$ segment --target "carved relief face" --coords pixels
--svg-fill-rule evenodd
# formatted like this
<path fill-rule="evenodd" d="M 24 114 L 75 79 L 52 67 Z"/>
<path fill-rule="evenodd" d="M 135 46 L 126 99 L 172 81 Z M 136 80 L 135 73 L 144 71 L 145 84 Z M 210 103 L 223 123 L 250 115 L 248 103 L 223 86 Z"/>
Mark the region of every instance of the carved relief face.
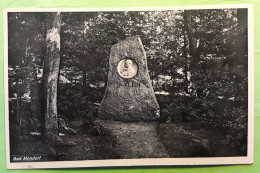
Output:
<path fill-rule="evenodd" d="M 128 60 L 125 61 L 125 68 L 127 68 L 131 66 L 132 65 L 132 61 L 128 59 Z"/>
<path fill-rule="evenodd" d="M 125 59 L 121 60 L 118 64 L 117 68 L 118 72 L 121 77 L 129 79 L 129 78 L 133 78 L 137 73 L 138 69 L 137 65 L 135 61 L 130 59 Z"/>

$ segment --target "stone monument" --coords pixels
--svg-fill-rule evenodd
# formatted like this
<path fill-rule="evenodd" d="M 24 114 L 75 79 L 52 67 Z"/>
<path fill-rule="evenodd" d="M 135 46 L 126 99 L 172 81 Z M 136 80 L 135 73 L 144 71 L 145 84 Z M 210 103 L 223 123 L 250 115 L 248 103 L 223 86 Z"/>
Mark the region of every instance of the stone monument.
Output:
<path fill-rule="evenodd" d="M 159 106 L 154 93 L 148 72 L 146 54 L 140 38 L 139 36 L 128 37 L 127 39 L 112 46 L 109 61 L 109 69 L 107 85 L 102 102 L 101 103 L 99 111 L 99 118 L 105 120 L 111 120 L 132 122 L 141 121 L 153 121 L 158 119 L 160 115 Z"/>

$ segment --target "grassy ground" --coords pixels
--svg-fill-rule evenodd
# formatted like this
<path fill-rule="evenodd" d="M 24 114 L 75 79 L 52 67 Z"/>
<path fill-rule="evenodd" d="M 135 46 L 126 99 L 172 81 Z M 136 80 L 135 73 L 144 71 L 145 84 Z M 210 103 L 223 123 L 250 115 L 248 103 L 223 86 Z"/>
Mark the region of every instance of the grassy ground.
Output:
<path fill-rule="evenodd" d="M 120 157 L 116 150 L 115 151 L 116 141 L 115 136 L 111 135 L 109 131 L 100 127 L 100 134 L 94 134 L 90 127 L 86 126 L 86 124 L 80 120 L 76 120 L 71 123 L 71 127 L 77 131 L 77 135 L 67 135 L 61 136 L 62 140 L 66 143 L 74 143 L 76 144 L 72 145 L 57 147 L 58 155 L 58 159 L 61 160 L 95 160 L 112 159 L 116 159 L 120 158 Z"/>
<path fill-rule="evenodd" d="M 184 157 L 213 157 L 234 156 L 238 156 L 242 155 L 239 149 L 234 147 L 229 146 L 223 142 L 227 133 L 221 129 L 212 128 L 200 123 L 189 122 L 183 123 L 163 123 L 159 124 L 139 123 L 123 123 L 121 122 L 112 124 L 110 123 L 101 125 L 100 128 L 101 133 L 99 135 L 93 134 L 89 128 L 85 126 L 81 120 L 77 120 L 71 123 L 71 127 L 77 131 L 77 135 L 67 134 L 60 136 L 64 143 L 65 144 L 54 148 L 56 152 L 56 156 L 51 156 L 51 153 L 45 145 L 47 145 L 36 140 L 25 143 L 23 143 L 15 150 L 16 154 L 23 155 L 32 155 L 36 154 L 48 156 L 44 157 L 47 160 L 92 160 L 109 159 L 132 158 L 171 157 L 169 158 Z"/>
<path fill-rule="evenodd" d="M 215 128 L 209 127 L 207 125 L 200 123 L 188 122 L 186 123 L 180 123 L 176 124 L 172 123 L 163 123 L 158 126 L 158 134 L 166 148 L 170 157 L 213 157 L 236 156 L 241 156 L 241 153 L 239 149 L 235 147 L 232 147 L 224 143 L 226 135 L 226 131 Z"/>

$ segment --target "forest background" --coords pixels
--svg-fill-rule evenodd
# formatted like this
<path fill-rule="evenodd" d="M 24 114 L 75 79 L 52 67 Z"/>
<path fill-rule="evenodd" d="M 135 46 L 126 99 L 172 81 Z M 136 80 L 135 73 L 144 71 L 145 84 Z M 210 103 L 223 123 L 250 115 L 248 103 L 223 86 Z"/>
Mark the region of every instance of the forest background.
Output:
<path fill-rule="evenodd" d="M 186 131 L 192 131 L 196 128 L 209 129 L 222 134 L 218 142 L 213 145 L 231 146 L 237 151 L 230 155 L 246 155 L 247 147 L 247 101 L 248 63 L 247 50 L 247 9 L 225 9 L 223 10 L 141 11 L 72 13 L 66 12 L 60 14 L 48 13 L 9 13 L 8 18 L 9 35 L 8 40 L 9 60 L 8 64 L 9 78 L 9 104 L 11 145 L 11 153 L 15 154 L 28 151 L 20 151 L 20 143 L 29 144 L 34 135 L 40 135 L 48 133 L 48 129 L 57 136 L 61 133 L 76 133 L 84 128 L 95 128 L 94 119 L 98 117 L 97 110 L 102 99 L 106 84 L 108 68 L 108 60 L 111 46 L 130 36 L 136 35 L 140 36 L 147 54 L 148 69 L 161 111 L 160 123 L 172 123 L 186 126 Z M 50 128 L 46 126 L 46 92 L 48 85 L 46 74 L 51 75 L 49 64 L 53 64 L 56 58 L 48 59 L 57 54 L 59 63 L 57 74 L 58 88 L 53 94 L 58 96 L 53 105 L 57 105 L 57 123 Z M 48 30 L 56 23 L 61 42 L 53 52 L 48 47 L 53 46 L 48 39 Z M 213 153 L 209 150 L 205 153 L 195 153 L 194 156 L 223 156 L 229 153 Z M 160 131 L 173 131 L 173 127 L 163 127 Z M 73 126 L 77 129 L 64 130 L 64 125 Z M 162 140 L 167 141 L 171 133 Z M 79 121 L 86 123 L 79 125 Z M 168 151 L 172 152 L 173 148 Z"/>

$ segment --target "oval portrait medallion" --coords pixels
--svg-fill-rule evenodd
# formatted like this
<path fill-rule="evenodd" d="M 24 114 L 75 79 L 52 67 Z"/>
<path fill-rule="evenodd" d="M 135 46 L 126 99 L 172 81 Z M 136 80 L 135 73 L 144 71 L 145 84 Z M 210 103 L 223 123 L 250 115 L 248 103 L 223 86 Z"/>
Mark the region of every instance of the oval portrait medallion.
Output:
<path fill-rule="evenodd" d="M 118 64 L 117 68 L 118 72 L 121 77 L 129 79 L 129 78 L 133 78 L 137 73 L 138 72 L 138 68 L 137 64 L 134 60 L 126 58 L 126 59 L 121 60 Z"/>

